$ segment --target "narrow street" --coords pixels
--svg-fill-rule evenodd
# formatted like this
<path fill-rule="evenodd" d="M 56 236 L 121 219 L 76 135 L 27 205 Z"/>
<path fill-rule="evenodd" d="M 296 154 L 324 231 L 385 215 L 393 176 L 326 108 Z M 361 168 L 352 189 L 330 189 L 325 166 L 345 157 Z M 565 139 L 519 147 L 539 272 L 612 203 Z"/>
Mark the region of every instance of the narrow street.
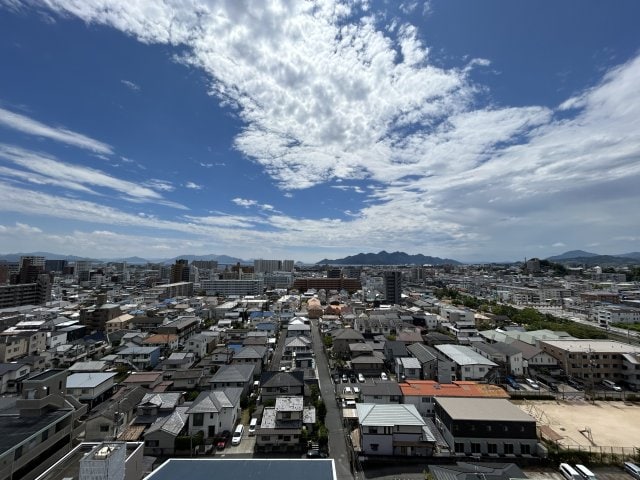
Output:
<path fill-rule="evenodd" d="M 345 438 L 345 431 L 342 425 L 342 420 L 340 411 L 335 400 L 336 396 L 328 365 L 328 360 L 323 347 L 323 343 L 318 328 L 318 320 L 312 320 L 312 326 L 311 330 L 312 334 L 313 348 L 317 365 L 318 378 L 321 394 L 324 402 L 327 408 L 325 423 L 329 433 L 329 456 L 335 460 L 336 475 L 338 480 L 353 480 L 354 476 L 352 475 L 349 463 L 348 447 Z"/>

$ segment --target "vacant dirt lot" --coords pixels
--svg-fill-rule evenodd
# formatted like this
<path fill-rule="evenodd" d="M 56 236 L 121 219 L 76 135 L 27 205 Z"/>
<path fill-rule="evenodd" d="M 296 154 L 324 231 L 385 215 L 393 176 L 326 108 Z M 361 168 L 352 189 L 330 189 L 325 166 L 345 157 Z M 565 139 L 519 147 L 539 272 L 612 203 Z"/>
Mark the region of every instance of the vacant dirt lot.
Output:
<path fill-rule="evenodd" d="M 596 402 L 595 404 L 584 402 L 535 401 L 535 402 L 520 403 L 519 407 L 537 419 L 540 425 L 547 425 L 552 431 L 546 430 L 552 434 L 556 434 L 559 443 L 567 445 L 630 447 L 640 447 L 640 405 L 621 402 Z M 591 441 L 586 433 L 580 433 L 587 428 L 591 430 Z"/>

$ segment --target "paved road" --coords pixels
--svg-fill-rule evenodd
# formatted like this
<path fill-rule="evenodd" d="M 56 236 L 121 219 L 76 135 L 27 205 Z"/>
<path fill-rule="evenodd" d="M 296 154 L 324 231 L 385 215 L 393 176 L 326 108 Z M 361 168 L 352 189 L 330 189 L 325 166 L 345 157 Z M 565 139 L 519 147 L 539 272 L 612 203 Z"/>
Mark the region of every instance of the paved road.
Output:
<path fill-rule="evenodd" d="M 329 455 L 335 462 L 337 480 L 353 480 L 353 476 L 350 469 L 349 459 L 345 435 L 345 431 L 342 426 L 342 419 L 341 414 L 335 400 L 336 396 L 328 365 L 328 360 L 323 348 L 323 344 L 318 329 L 318 320 L 312 320 L 312 333 L 313 349 L 315 353 L 320 391 L 324 402 L 327 408 L 327 414 L 325 420 L 325 424 L 329 432 Z"/>

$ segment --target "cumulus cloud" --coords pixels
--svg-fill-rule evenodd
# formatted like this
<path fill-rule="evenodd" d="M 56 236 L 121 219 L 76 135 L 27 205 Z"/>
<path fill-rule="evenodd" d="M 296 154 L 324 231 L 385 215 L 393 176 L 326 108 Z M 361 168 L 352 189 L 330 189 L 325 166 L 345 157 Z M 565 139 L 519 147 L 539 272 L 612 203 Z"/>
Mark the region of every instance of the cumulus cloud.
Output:
<path fill-rule="evenodd" d="M 0 107 L 0 125 L 9 128 L 31 135 L 47 138 L 69 145 L 88 150 L 102 154 L 113 154 L 112 146 L 77 132 L 58 126 L 51 126 L 21 114 L 16 113 Z"/>
<path fill-rule="evenodd" d="M 83 21 L 109 25 L 148 43 L 160 43 L 181 47 L 181 62 L 200 68 L 211 78 L 211 93 L 236 112 L 245 125 L 234 141 L 235 148 L 260 165 L 290 197 L 291 191 L 340 180 L 370 179 L 377 187 L 365 190 L 369 203 L 358 212 L 348 209 L 348 220 L 292 218 L 249 199 L 237 198 L 232 201 L 238 206 L 261 209 L 271 231 L 256 232 L 251 241 L 293 246 L 323 238 L 330 247 L 386 248 L 390 243 L 409 250 L 437 249 L 462 253 L 493 248 L 497 238 L 516 249 L 550 244 L 549 238 L 563 238 L 566 244 L 577 244 L 583 223 L 603 237 L 588 240 L 603 242 L 606 238 L 637 237 L 638 217 L 623 219 L 617 213 L 637 201 L 640 176 L 640 56 L 610 71 L 599 83 L 573 95 L 558 106 L 478 106 L 476 92 L 483 89 L 469 80 L 471 69 L 490 65 L 489 59 L 471 59 L 460 69 L 447 69 L 434 65 L 416 27 L 402 22 L 383 32 L 365 4 L 336 1 L 304 2 L 207 2 L 195 0 L 152 2 L 110 1 L 107 8 L 102 0 L 47 0 L 46 5 L 62 15 L 75 15 Z M 227 220 L 189 217 L 187 228 L 200 232 Z M 232 228 L 219 228 L 228 239 L 237 238 Z M 414 2 L 405 2 L 405 9 L 415 11 Z M 421 7 L 428 14 L 431 1 Z M 240 219 L 244 226 L 253 220 Z M 81 183 L 85 189 L 96 185 Z"/>

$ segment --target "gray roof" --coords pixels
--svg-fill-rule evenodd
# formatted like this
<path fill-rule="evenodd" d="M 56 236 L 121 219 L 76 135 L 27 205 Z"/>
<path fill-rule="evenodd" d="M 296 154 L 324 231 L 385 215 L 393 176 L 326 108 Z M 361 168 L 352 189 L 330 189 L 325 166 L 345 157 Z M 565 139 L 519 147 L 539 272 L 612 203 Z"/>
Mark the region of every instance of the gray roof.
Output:
<path fill-rule="evenodd" d="M 405 369 L 419 369 L 421 368 L 421 364 L 417 358 L 411 357 L 401 357 L 396 360 L 399 361 Z"/>
<path fill-rule="evenodd" d="M 398 383 L 393 381 L 379 381 L 381 382 L 368 383 L 360 385 L 361 393 L 363 395 L 376 395 L 395 396 L 399 396 L 403 394 Z"/>
<path fill-rule="evenodd" d="M 0 375 L 4 375 L 6 373 L 11 371 L 15 371 L 27 365 L 24 363 L 0 363 Z"/>
<path fill-rule="evenodd" d="M 237 478 L 245 480 L 279 480 L 291 478 L 310 480 L 336 480 L 336 475 L 333 459 L 320 459 L 316 460 L 300 459 L 179 459 L 173 458 L 166 462 L 148 476 L 145 480 L 174 480 L 178 478 L 188 478 L 192 480 L 210 480 L 214 471 L 216 478 Z"/>
<path fill-rule="evenodd" d="M 414 357 L 422 364 L 433 362 L 437 359 L 436 355 L 430 351 L 428 347 L 422 344 L 415 343 L 408 346 L 407 347 L 408 352 Z"/>
<path fill-rule="evenodd" d="M 531 422 L 535 423 L 535 419 L 516 406 L 506 399 L 485 398 L 436 397 L 436 402 L 455 420 L 496 421 L 508 421 Z"/>
<path fill-rule="evenodd" d="M 425 426 L 425 423 L 415 406 L 411 404 L 378 404 L 360 403 L 356 405 L 360 425 L 365 426 L 391 426 L 402 425 Z"/>
<path fill-rule="evenodd" d="M 209 381 L 211 383 L 245 382 L 250 381 L 253 377 L 256 366 L 252 364 L 233 364 L 231 365 L 222 365 Z"/>
<path fill-rule="evenodd" d="M 238 388 L 227 388 L 229 389 L 201 392 L 188 409 L 186 414 L 199 413 L 217 413 L 223 408 L 233 408 L 239 404 L 240 397 L 242 390 Z"/>
<path fill-rule="evenodd" d="M 512 356 L 521 353 L 519 349 L 509 344 L 505 343 L 485 344 L 487 343 L 479 343 L 473 346 L 475 348 L 486 353 L 489 355 L 499 354 L 498 355 Z"/>
<path fill-rule="evenodd" d="M 132 411 L 137 406 L 148 391 L 148 390 L 140 386 L 126 386 L 119 390 L 110 398 L 96 407 L 91 413 L 90 418 L 94 418 L 100 416 L 112 417 L 117 411 Z"/>
<path fill-rule="evenodd" d="M 166 417 L 161 417 L 149 427 L 145 435 L 148 435 L 156 431 L 160 430 L 172 435 L 177 436 L 184 428 L 188 420 L 187 411 L 188 407 L 177 407 L 174 412 Z"/>
<path fill-rule="evenodd" d="M 300 386 L 304 384 L 303 372 L 296 371 L 292 372 L 268 371 L 270 372 L 264 372 L 262 376 L 261 387 L 275 388 L 283 386 Z"/>
<path fill-rule="evenodd" d="M 67 377 L 66 382 L 66 388 L 94 388 L 114 377 L 118 374 L 114 372 L 93 372 L 89 373 L 75 373 Z"/>
<path fill-rule="evenodd" d="M 161 409 L 167 409 L 176 407 L 182 397 L 182 392 L 160 392 L 158 393 L 147 393 L 140 402 L 140 405 L 148 404 L 149 403 L 154 405 Z"/>
<path fill-rule="evenodd" d="M 515 340 L 509 344 L 516 349 L 521 352 L 524 360 L 529 360 L 539 354 L 543 351 L 541 349 L 533 345 L 527 343 L 520 340 Z"/>
<path fill-rule="evenodd" d="M 364 336 L 358 331 L 350 328 L 348 329 L 342 329 L 332 333 L 334 340 L 338 339 L 355 340 L 360 340 L 364 341 Z"/>
<path fill-rule="evenodd" d="M 475 365 L 498 366 L 494 363 L 468 347 L 460 345 L 453 345 L 449 344 L 447 345 L 436 345 L 435 348 L 459 365 Z"/>
<path fill-rule="evenodd" d="M 234 360 L 241 359 L 262 359 L 265 355 L 268 348 L 264 346 L 250 345 L 242 348 L 234 354 L 233 358 Z"/>
<path fill-rule="evenodd" d="M 362 356 L 355 357 L 351 359 L 351 363 L 354 364 L 370 364 L 383 365 L 384 361 L 380 358 L 374 355 L 360 355 Z"/>

